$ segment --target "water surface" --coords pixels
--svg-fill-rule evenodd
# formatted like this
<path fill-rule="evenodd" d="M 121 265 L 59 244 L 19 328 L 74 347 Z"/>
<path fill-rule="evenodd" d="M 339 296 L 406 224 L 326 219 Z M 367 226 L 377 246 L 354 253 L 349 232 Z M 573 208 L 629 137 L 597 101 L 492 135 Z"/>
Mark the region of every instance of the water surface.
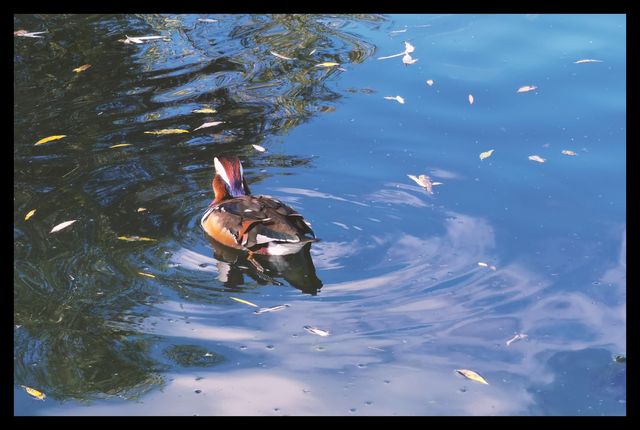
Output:
<path fill-rule="evenodd" d="M 621 415 L 626 413 L 626 364 L 613 358 L 626 355 L 626 85 L 626 21 L 622 15 L 69 15 L 16 15 L 13 30 L 48 31 L 43 38 L 14 37 L 14 413 L 20 415 L 100 414 L 417 415 Z M 212 198 L 213 157 L 223 154 L 239 155 L 253 193 L 271 195 L 293 206 L 309 220 L 321 241 L 292 260 L 271 262 L 265 277 L 241 260 L 230 264 L 200 230 L 199 219 Z M 432 196 L 406 176 L 426 174 L 439 183 Z M 266 307 L 289 304 L 285 310 L 257 315 L 233 296 Z M 415 47 L 413 65 L 403 65 L 402 56 L 377 60 L 404 51 L 406 40 Z M 163 35 L 165 39 L 139 44 L 121 43 L 125 36 Z M 484 376 L 489 386 L 463 378 L 454 369 L 471 369 Z M 47 393 L 43 402 L 30 398 L 21 384 Z M 49 233 L 53 226 L 75 218 L 79 221 L 59 233 Z M 191 132 L 159 136 L 144 132 L 174 128 Z M 324 338 L 303 330 L 307 324 L 331 332 Z M 65 134 L 66 138 L 35 146 L 42 137 Z M 125 241 L 118 237 L 147 237 L 154 241 Z M 516 93 L 525 84 L 538 87 L 532 92 Z M 215 121 L 224 123 L 195 131 L 201 124 Z M 480 161 L 479 153 L 492 149 L 492 156 Z M 92 67 L 80 73 L 71 71 L 85 63 Z M 545 164 L 529 160 L 530 154 L 544 158 Z M 506 345 L 518 333 L 528 337 Z M 405 104 L 383 98 L 401 96 Z M 317 67 L 327 61 L 341 66 Z"/>

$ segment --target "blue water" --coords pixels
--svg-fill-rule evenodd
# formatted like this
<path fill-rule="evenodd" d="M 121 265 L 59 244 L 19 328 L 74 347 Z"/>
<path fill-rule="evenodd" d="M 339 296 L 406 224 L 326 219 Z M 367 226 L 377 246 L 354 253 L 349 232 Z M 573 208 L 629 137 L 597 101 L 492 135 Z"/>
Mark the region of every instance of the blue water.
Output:
<path fill-rule="evenodd" d="M 101 48 L 122 56 L 128 65 L 95 65 L 69 84 L 71 69 L 90 61 L 74 57 L 71 48 L 59 55 L 48 41 L 16 38 L 15 193 L 15 414 L 346 415 L 624 415 L 626 411 L 626 365 L 614 356 L 626 356 L 626 23 L 623 15 L 409 15 L 313 17 L 302 27 L 265 16 L 205 16 L 219 22 L 203 23 L 196 16 L 96 17 L 71 22 L 68 32 L 48 35 L 62 45 L 78 27 L 96 40 L 108 39 Z M 303 213 L 321 241 L 311 246 L 311 256 L 321 288 L 313 294 L 274 271 L 278 286 L 235 268 L 241 279 L 229 282 L 197 222 L 211 199 L 212 157 L 230 152 L 241 156 L 253 193 L 275 196 Z M 199 134 L 152 137 L 141 132 L 163 128 L 193 128 L 212 120 L 225 120 L 227 125 Z M 165 34 L 167 41 L 125 46 L 118 37 Z M 22 16 L 14 18 L 16 30 L 41 31 L 44 20 Z M 232 296 L 266 307 L 289 303 L 283 311 L 258 315 Z M 431 196 L 406 175 L 426 174 L 439 183 Z M 74 217 L 81 219 L 64 237 L 48 234 L 53 225 Z M 403 52 L 405 40 L 413 44 L 415 64 L 403 65 L 402 58 L 376 59 Z M 75 136 L 34 149 L 33 142 L 52 133 Z M 488 386 L 463 378 L 455 369 L 473 369 L 487 380 Z M 115 238 L 121 234 L 155 237 L 157 242 L 126 243 Z M 49 394 L 44 402 L 31 399 L 20 386 L 28 385 Z M 218 109 L 218 116 L 191 113 L 204 104 Z M 323 338 L 304 331 L 305 324 L 331 332 Z M 342 69 L 312 67 L 324 61 L 339 62 Z M 271 50 L 297 59 L 287 62 L 268 54 Z M 25 223 L 24 214 L 37 206 L 40 213 Z M 494 154 L 481 161 L 478 154 L 492 149 Z M 48 69 L 50 80 L 32 74 Z M 132 143 L 128 148 L 108 149 L 117 143 Z M 544 164 L 527 159 L 532 154 L 544 158 Z M 403 96 L 404 105 L 384 97 Z M 518 333 L 528 337 L 506 345 Z M 156 274 L 156 278 L 140 277 L 139 271 Z M 525 84 L 538 89 L 516 93 Z M 602 61 L 576 64 L 582 58 Z M 267 148 L 261 154 L 251 144 Z"/>

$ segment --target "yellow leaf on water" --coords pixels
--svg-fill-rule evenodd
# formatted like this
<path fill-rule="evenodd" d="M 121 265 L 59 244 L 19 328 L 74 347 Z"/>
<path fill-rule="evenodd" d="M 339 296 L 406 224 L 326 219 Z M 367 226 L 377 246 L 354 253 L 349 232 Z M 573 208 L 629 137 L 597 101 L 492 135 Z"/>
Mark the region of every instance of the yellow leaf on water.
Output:
<path fill-rule="evenodd" d="M 253 307 L 259 307 L 256 304 L 249 302 L 245 300 L 233 297 L 230 297 L 231 299 L 241 303 L 246 304 Z"/>
<path fill-rule="evenodd" d="M 152 274 L 143 272 L 138 272 L 139 275 L 140 273 L 140 275 L 152 278 L 155 278 L 156 276 Z"/>
<path fill-rule="evenodd" d="M 456 373 L 457 372 L 467 378 L 480 383 L 484 384 L 489 385 L 488 383 L 484 378 L 474 371 L 465 369 L 456 369 Z"/>
<path fill-rule="evenodd" d="M 579 155 L 575 152 L 570 150 L 562 150 L 561 153 L 565 155 L 574 156 Z"/>
<path fill-rule="evenodd" d="M 188 130 L 180 129 L 163 129 L 161 130 L 150 131 L 146 131 L 143 133 L 148 134 L 161 135 L 170 134 L 189 133 L 189 131 Z"/>
<path fill-rule="evenodd" d="M 131 241 L 156 241 L 156 239 L 148 238 L 149 237 L 131 236 L 118 236 L 119 241 L 120 240 L 133 242 Z"/>
<path fill-rule="evenodd" d="M 69 226 L 77 221 L 78 220 L 70 220 L 72 221 L 67 221 L 59 224 L 52 228 L 53 229 L 49 232 L 52 233 L 53 233 L 61 230 Z"/>
<path fill-rule="evenodd" d="M 546 160 L 537 155 L 532 155 L 527 158 L 530 160 L 535 161 L 540 163 L 544 163 L 545 161 Z"/>
<path fill-rule="evenodd" d="M 131 144 L 118 144 L 108 147 L 111 148 L 111 149 L 125 147 L 133 145 Z"/>
<path fill-rule="evenodd" d="M 80 66 L 77 68 L 73 69 L 73 72 L 79 73 L 86 70 L 92 66 L 89 64 L 85 64 L 81 66 Z"/>
<path fill-rule="evenodd" d="M 46 396 L 45 394 L 33 388 L 22 385 L 21 384 L 22 389 L 23 387 L 27 393 L 33 397 L 39 400 L 43 400 L 47 397 Z"/>
<path fill-rule="evenodd" d="M 36 211 L 36 209 L 32 209 L 34 210 L 29 211 L 26 215 L 24 219 L 26 221 L 34 215 Z"/>
<path fill-rule="evenodd" d="M 38 145 L 46 143 L 51 141 L 60 139 L 66 137 L 66 135 L 54 135 L 42 139 L 36 142 L 35 145 Z"/>
<path fill-rule="evenodd" d="M 479 156 L 480 160 L 482 160 L 491 156 L 494 151 L 493 149 L 486 151 L 481 153 Z"/>
<path fill-rule="evenodd" d="M 469 104 L 472 105 L 474 103 L 474 99 L 473 95 L 469 94 L 468 97 Z"/>
<path fill-rule="evenodd" d="M 194 113 L 210 113 L 212 114 L 218 112 L 214 109 L 208 108 L 201 108 L 203 109 L 198 109 L 191 111 Z"/>
<path fill-rule="evenodd" d="M 518 93 L 528 92 L 534 90 L 538 88 L 537 86 L 529 85 L 525 86 L 523 86 L 518 89 L 517 92 Z"/>
<path fill-rule="evenodd" d="M 341 65 L 339 63 L 331 62 L 325 62 L 317 64 L 316 63 L 315 67 L 332 67 Z"/>

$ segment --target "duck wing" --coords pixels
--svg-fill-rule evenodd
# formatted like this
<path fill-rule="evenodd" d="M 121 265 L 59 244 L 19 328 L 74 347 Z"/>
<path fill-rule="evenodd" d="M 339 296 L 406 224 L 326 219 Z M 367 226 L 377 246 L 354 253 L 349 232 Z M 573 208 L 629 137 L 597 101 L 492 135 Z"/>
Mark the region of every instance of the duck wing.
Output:
<path fill-rule="evenodd" d="M 302 216 L 289 206 L 277 200 L 267 196 L 243 196 L 223 201 L 213 209 L 218 212 L 217 216 L 223 221 L 226 227 L 234 236 L 238 244 L 250 249 L 255 247 L 273 242 L 280 243 L 297 243 L 315 241 L 315 235 Z"/>

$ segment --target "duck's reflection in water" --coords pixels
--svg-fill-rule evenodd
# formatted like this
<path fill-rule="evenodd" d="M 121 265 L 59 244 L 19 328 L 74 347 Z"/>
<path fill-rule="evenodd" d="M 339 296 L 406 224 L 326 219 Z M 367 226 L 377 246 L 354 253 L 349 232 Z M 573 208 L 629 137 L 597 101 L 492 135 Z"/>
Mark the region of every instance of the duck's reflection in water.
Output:
<path fill-rule="evenodd" d="M 317 277 L 315 267 L 310 253 L 311 243 L 307 243 L 300 251 L 294 254 L 279 256 L 254 255 L 255 259 L 264 270 L 258 270 L 254 264 L 248 260 L 246 252 L 239 251 L 225 246 L 211 238 L 207 237 L 214 251 L 214 257 L 217 261 L 218 275 L 218 280 L 228 287 L 233 287 L 244 284 L 244 275 L 248 276 L 260 284 L 283 285 L 275 278 L 281 278 L 294 287 L 307 294 L 316 295 L 323 286 L 322 281 Z"/>

